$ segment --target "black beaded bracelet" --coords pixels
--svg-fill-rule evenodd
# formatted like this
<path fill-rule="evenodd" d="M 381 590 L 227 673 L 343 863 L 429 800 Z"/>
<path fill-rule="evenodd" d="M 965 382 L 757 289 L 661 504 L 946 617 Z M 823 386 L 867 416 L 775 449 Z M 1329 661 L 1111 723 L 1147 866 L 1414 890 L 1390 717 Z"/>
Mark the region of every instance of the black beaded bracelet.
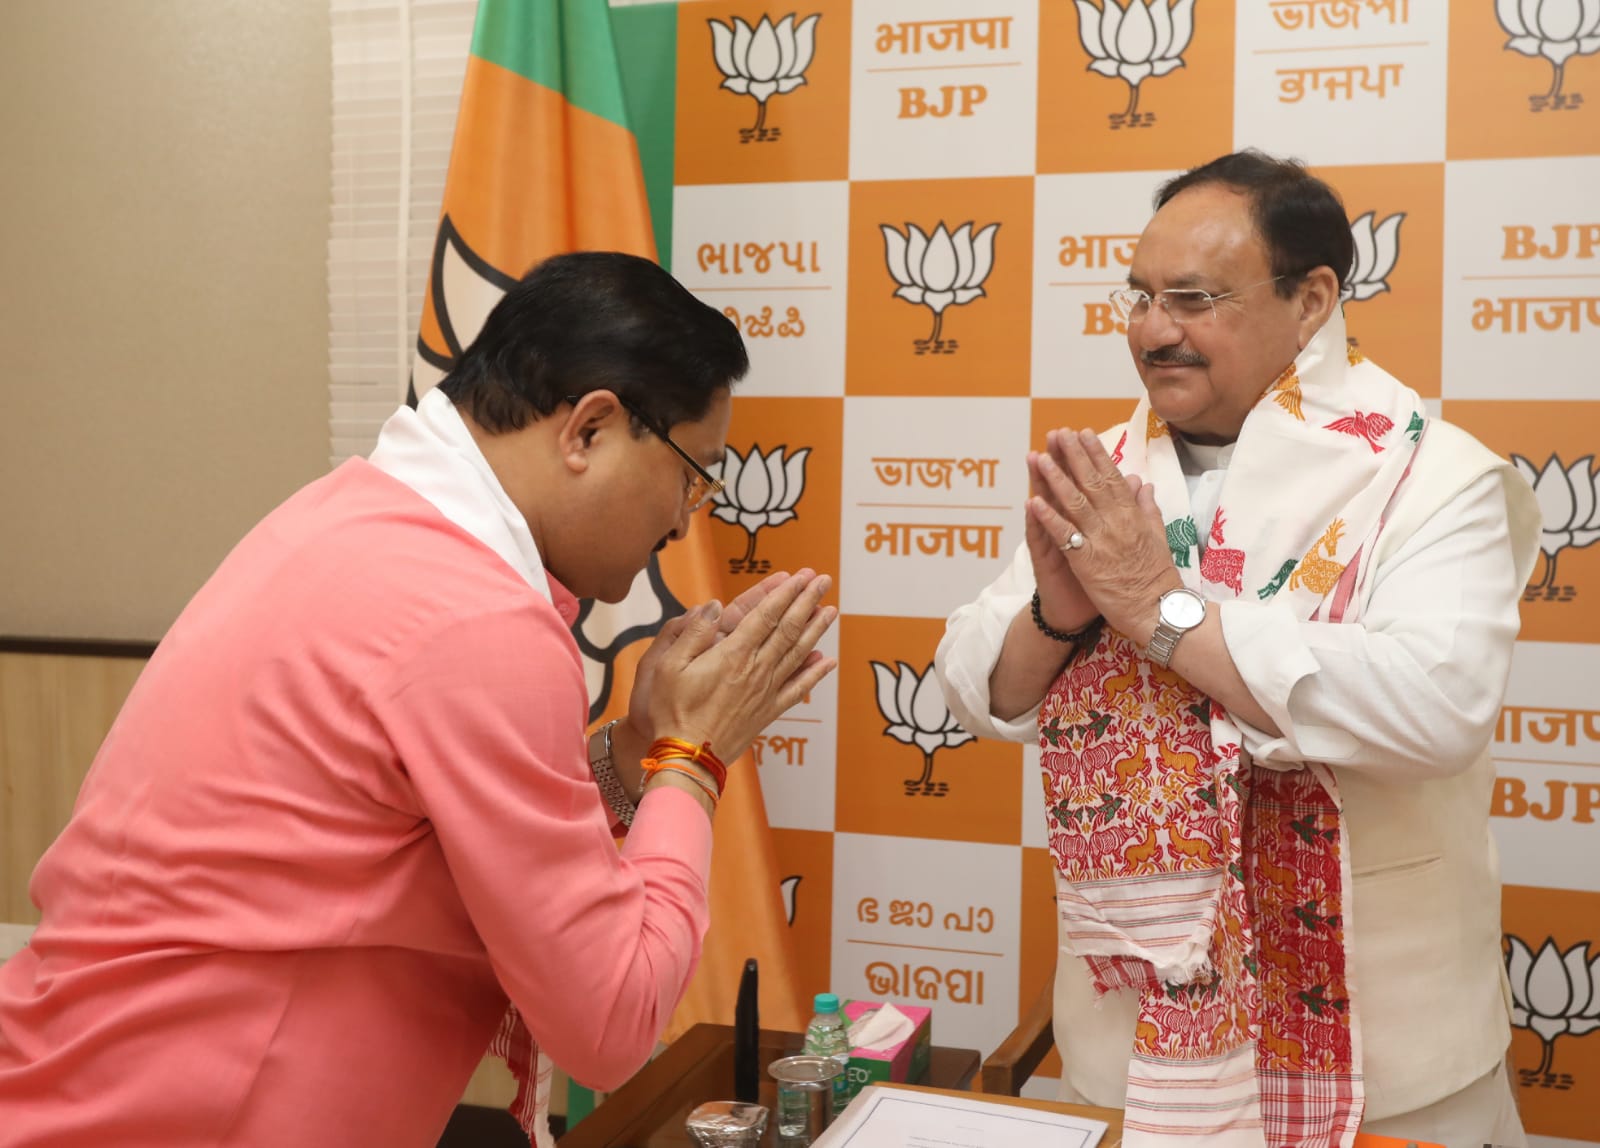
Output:
<path fill-rule="evenodd" d="M 1071 645 L 1076 649 L 1091 647 L 1097 642 L 1104 622 L 1104 618 L 1099 615 L 1077 631 L 1063 632 L 1050 627 L 1043 618 L 1040 595 L 1035 589 L 1031 602 L 1032 620 L 1040 632 L 1055 641 Z"/>

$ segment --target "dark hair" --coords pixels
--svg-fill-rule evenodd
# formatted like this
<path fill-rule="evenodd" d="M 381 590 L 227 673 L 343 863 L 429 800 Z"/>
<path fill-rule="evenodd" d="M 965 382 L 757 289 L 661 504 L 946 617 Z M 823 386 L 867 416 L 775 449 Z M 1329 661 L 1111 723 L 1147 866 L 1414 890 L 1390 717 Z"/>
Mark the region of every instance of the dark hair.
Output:
<path fill-rule="evenodd" d="M 1222 184 L 1248 197 L 1255 229 L 1270 251 L 1272 275 L 1285 277 L 1274 287 L 1281 297 L 1290 297 L 1301 279 L 1317 266 L 1328 266 L 1337 275 L 1341 291 L 1354 260 L 1354 246 L 1346 211 L 1337 193 L 1327 184 L 1309 173 L 1299 161 L 1276 159 L 1252 148 L 1216 159 L 1192 169 L 1159 187 L 1154 203 L 1157 210 L 1186 189 L 1207 184 Z"/>
<path fill-rule="evenodd" d="M 747 373 L 749 360 L 737 328 L 724 314 L 700 301 L 655 262 L 618 252 L 577 252 L 547 258 L 514 285 L 489 314 L 480 332 L 438 387 L 490 434 L 514 431 L 551 412 L 566 398 L 603 388 L 615 392 L 638 420 L 660 431 L 704 416 L 717 392 L 729 388 Z"/>

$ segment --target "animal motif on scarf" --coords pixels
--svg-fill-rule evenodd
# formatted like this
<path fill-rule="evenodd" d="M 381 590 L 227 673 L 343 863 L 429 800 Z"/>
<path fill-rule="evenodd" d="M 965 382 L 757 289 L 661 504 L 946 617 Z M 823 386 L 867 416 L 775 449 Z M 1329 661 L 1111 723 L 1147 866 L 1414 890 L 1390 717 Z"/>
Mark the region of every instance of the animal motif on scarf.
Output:
<path fill-rule="evenodd" d="M 1172 553 L 1175 565 L 1181 568 L 1190 568 L 1190 552 L 1197 546 L 1199 539 L 1193 517 L 1185 517 L 1166 524 L 1166 534 L 1167 544 Z"/>
<path fill-rule="evenodd" d="M 1302 394 L 1299 377 L 1294 364 L 1291 364 L 1269 388 L 1269 392 L 1276 403 L 1298 420 L 1304 421 L 1302 409 Z"/>
<path fill-rule="evenodd" d="M 1379 453 L 1383 448 L 1378 441 L 1391 430 L 1395 424 L 1387 417 L 1381 414 L 1364 412 L 1357 410 L 1353 414 L 1336 419 L 1329 423 L 1324 428 L 1364 439 L 1375 453 Z"/>
<path fill-rule="evenodd" d="M 1290 589 L 1297 589 L 1303 585 L 1324 596 L 1333 589 L 1345 569 L 1345 565 L 1331 560 L 1346 526 L 1342 519 L 1335 519 L 1328 527 L 1320 539 L 1303 557 L 1288 582 Z M 1326 552 L 1326 559 L 1319 551 Z"/>
<path fill-rule="evenodd" d="M 1201 577 L 1207 581 L 1227 586 L 1236 596 L 1242 592 L 1242 574 L 1246 558 L 1244 550 L 1224 548 L 1224 509 L 1218 506 L 1209 535 L 1211 544 L 1201 556 L 1200 569 Z"/>

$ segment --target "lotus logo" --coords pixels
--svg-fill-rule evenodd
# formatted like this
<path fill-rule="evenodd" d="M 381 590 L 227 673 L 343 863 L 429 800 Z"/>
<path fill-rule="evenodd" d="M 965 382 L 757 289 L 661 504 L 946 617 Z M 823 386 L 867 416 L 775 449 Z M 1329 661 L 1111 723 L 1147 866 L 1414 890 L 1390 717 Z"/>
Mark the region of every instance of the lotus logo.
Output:
<path fill-rule="evenodd" d="M 1112 130 L 1154 125 L 1156 118 L 1154 112 L 1137 112 L 1140 86 L 1146 78 L 1163 76 L 1184 65 L 1182 55 L 1192 38 L 1194 0 L 1116 0 L 1102 0 L 1099 9 L 1089 0 L 1075 0 L 1078 12 L 1080 41 L 1092 60 L 1088 69 L 1106 77 L 1123 79 L 1130 88 L 1128 108 L 1108 116 Z"/>
<path fill-rule="evenodd" d="M 741 142 L 771 142 L 781 138 L 781 128 L 766 128 L 767 101 L 774 95 L 787 93 L 806 83 L 804 73 L 811 63 L 815 48 L 814 28 L 821 15 L 813 14 L 796 25 L 793 12 L 774 26 L 765 14 L 754 28 L 738 17 L 734 17 L 732 28 L 715 19 L 707 20 L 712 33 L 714 61 L 725 78 L 721 86 L 737 94 L 751 96 L 759 105 L 754 127 L 740 130 Z"/>
<path fill-rule="evenodd" d="M 637 576 L 626 598 L 613 606 L 590 599 L 583 601 L 572 633 L 581 654 L 590 701 L 589 721 L 597 720 L 607 707 L 614 682 L 614 662 L 619 653 L 632 643 L 652 637 L 667 620 L 684 612 L 684 607 L 666 586 L 656 556 L 652 555 L 646 569 Z"/>
<path fill-rule="evenodd" d="M 412 404 L 441 380 L 466 347 L 474 341 L 492 309 L 517 280 L 496 269 L 469 247 L 447 214 L 441 220 L 435 242 L 425 300 L 424 331 L 427 327 L 426 316 L 431 313 L 444 346 L 432 346 L 419 331 L 409 399 Z"/>
<path fill-rule="evenodd" d="M 873 660 L 878 709 L 889 724 L 883 732 L 903 743 L 914 745 L 924 754 L 924 768 L 919 778 L 905 780 L 906 796 L 946 796 L 949 783 L 932 781 L 933 759 L 936 750 L 956 747 L 973 740 L 975 736 L 960 727 L 948 709 L 931 664 L 921 675 L 904 662 L 897 662 L 895 669 Z"/>
<path fill-rule="evenodd" d="M 770 570 L 770 561 L 755 559 L 757 532 L 764 527 L 777 527 L 797 517 L 794 507 L 804 491 L 806 461 L 811 448 L 806 447 L 786 457 L 783 445 L 764 455 L 758 445 L 753 444 L 745 458 L 727 446 L 718 476 L 724 483 L 724 490 L 716 495 L 712 517 L 740 526 L 748 533 L 748 545 L 744 556 L 729 560 L 730 572 L 764 573 Z"/>
<path fill-rule="evenodd" d="M 1581 93 L 1562 93 L 1565 63 L 1575 55 L 1588 55 L 1600 50 L 1600 3 L 1595 0 L 1528 0 L 1496 0 L 1496 15 L 1500 24 L 1510 37 L 1504 47 L 1528 56 L 1546 58 L 1554 68 L 1551 86 L 1547 93 L 1529 96 L 1531 111 L 1573 109 L 1582 105 Z"/>
<path fill-rule="evenodd" d="M 1375 214 L 1369 210 L 1350 225 L 1354 245 L 1354 258 L 1341 293 L 1341 301 L 1363 301 L 1390 290 L 1387 278 L 1394 268 L 1398 255 L 1398 230 L 1406 214 L 1398 213 L 1390 216 L 1375 228 L 1373 222 Z"/>
<path fill-rule="evenodd" d="M 1595 456 L 1587 455 L 1566 467 L 1553 453 L 1540 472 L 1526 459 L 1517 455 L 1510 456 L 1514 466 L 1533 487 L 1541 513 L 1542 525 L 1540 547 L 1545 556 L 1545 573 L 1539 582 L 1528 586 L 1525 596 L 1530 599 L 1542 596 L 1546 600 L 1569 600 L 1576 595 L 1572 585 L 1558 586 L 1556 582 L 1556 564 L 1559 553 L 1566 548 L 1581 549 L 1600 540 L 1600 472 L 1591 471 Z"/>
<path fill-rule="evenodd" d="M 1546 939 L 1536 957 L 1519 937 L 1507 935 L 1509 950 L 1505 958 L 1513 997 L 1512 1025 L 1535 1032 L 1543 1043 L 1543 1056 L 1537 1069 L 1520 1071 L 1524 1086 L 1537 1083 L 1542 1087 L 1571 1088 L 1571 1075 L 1554 1076 L 1551 1071 L 1555 1042 L 1560 1036 L 1582 1036 L 1600 1027 L 1600 955 L 1587 962 L 1587 942 L 1576 943 L 1562 955 L 1551 938 Z"/>
<path fill-rule="evenodd" d="M 994 236 L 1000 224 L 990 224 L 973 236 L 971 222 L 963 224 L 952 236 L 941 220 L 930 237 L 914 224 L 907 223 L 905 234 L 888 225 L 879 225 L 885 241 L 885 256 L 889 272 L 899 286 L 894 296 L 931 309 L 935 319 L 929 337 L 913 341 L 917 353 L 954 353 L 958 348 L 957 340 L 941 338 L 944 310 L 953 305 L 963 305 L 985 295 L 982 285 L 993 268 Z"/>

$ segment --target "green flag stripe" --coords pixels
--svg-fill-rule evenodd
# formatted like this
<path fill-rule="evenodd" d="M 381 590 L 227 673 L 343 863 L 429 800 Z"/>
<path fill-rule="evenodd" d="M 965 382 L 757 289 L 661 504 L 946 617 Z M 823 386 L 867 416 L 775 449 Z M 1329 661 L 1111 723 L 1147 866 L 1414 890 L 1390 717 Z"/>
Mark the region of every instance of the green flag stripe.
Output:
<path fill-rule="evenodd" d="M 671 271 L 675 128 L 677 5 L 669 2 L 618 7 L 611 16 L 627 100 L 628 116 L 638 143 L 660 264 Z"/>
<path fill-rule="evenodd" d="M 472 54 L 561 94 L 573 105 L 627 128 L 628 123 L 620 74 L 616 60 L 610 13 L 606 0 L 481 0 L 474 32 Z"/>

